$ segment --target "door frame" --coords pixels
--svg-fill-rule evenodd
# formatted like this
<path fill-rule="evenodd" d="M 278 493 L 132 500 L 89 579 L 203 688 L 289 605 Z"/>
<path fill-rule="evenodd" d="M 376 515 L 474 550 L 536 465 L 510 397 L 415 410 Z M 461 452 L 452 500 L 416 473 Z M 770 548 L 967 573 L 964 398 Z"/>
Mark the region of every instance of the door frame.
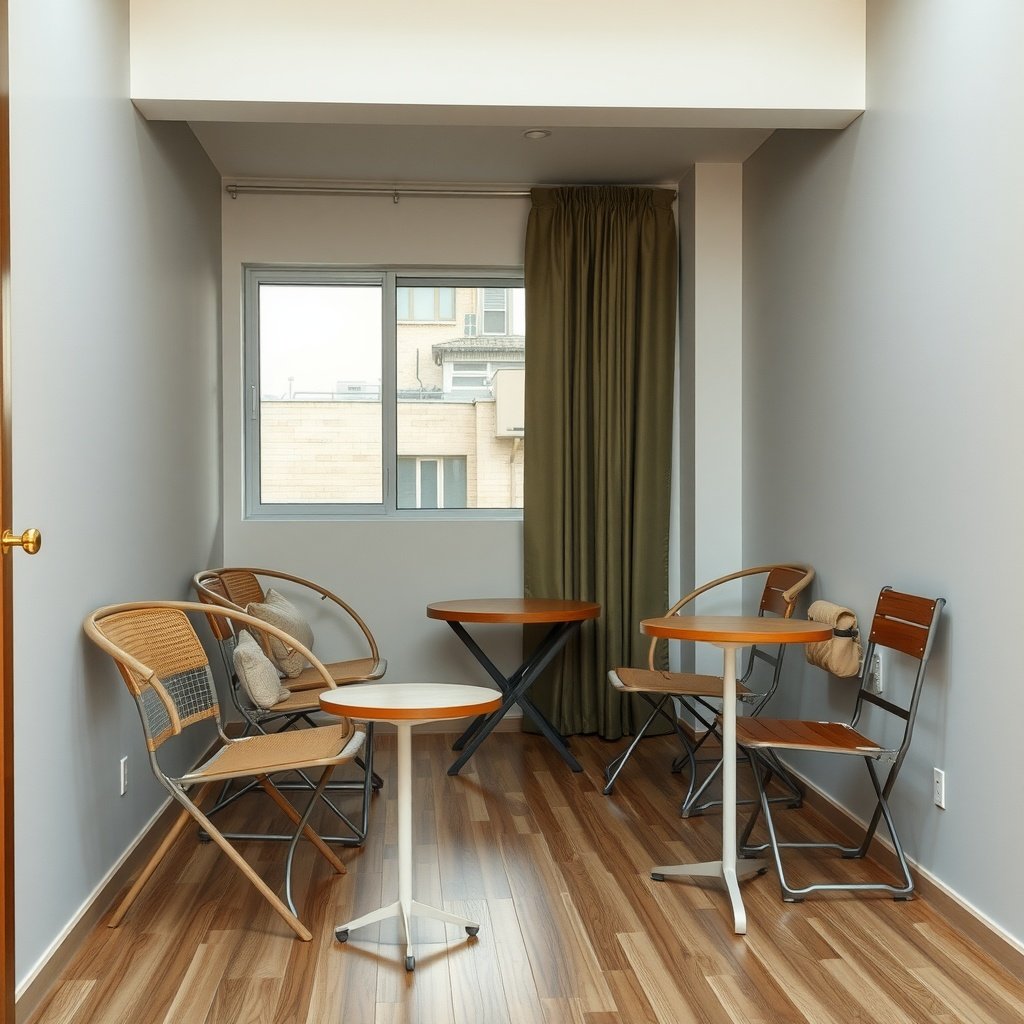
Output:
<path fill-rule="evenodd" d="M 7 557 L 0 556 L 0 959 L 2 963 L 0 982 L 0 1024 L 14 1024 L 15 951 L 14 940 L 14 855 L 13 664 L 11 643 L 12 625 L 12 575 Z M 10 189 L 9 74 L 9 1 L 0 0 L 0 528 L 11 524 L 10 481 L 11 477 L 10 422 Z"/>

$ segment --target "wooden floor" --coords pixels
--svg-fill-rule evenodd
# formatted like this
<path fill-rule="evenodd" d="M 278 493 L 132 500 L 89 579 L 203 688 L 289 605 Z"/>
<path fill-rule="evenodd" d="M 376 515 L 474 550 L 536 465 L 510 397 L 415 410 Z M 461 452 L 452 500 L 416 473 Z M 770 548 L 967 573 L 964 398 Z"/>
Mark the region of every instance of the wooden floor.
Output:
<path fill-rule="evenodd" d="M 304 843 L 296 864 L 299 912 L 314 934 L 313 942 L 299 942 L 215 847 L 184 835 L 119 929 L 98 928 L 32 1021 L 36 1024 L 187 1022 L 393 1024 L 646 1024 L 754 1022 L 817 1024 L 921 1022 L 1003 1024 L 1024 1019 L 1022 982 L 964 942 L 922 899 L 899 904 L 883 896 L 832 895 L 783 905 L 773 872 L 743 884 L 750 932 L 734 936 L 725 895 L 714 882 L 651 881 L 651 865 L 716 858 L 720 843 L 720 815 L 678 819 L 681 780 L 667 771 L 674 752 L 669 737 L 647 739 L 621 776 L 614 797 L 601 795 L 601 768 L 620 745 L 578 737 L 571 744 L 587 770 L 575 776 L 540 737 L 496 732 L 457 779 L 446 776 L 450 739 L 432 733 L 413 736 L 416 897 L 482 921 L 478 939 L 430 922 L 420 936 L 415 973 L 407 974 L 392 926 L 357 932 L 344 947 L 334 941 L 333 926 L 395 898 L 397 850 L 393 736 L 378 741 L 377 766 L 387 785 L 374 800 L 371 836 L 363 849 L 342 851 L 349 873 L 339 877 Z M 249 843 L 244 852 L 273 887 L 283 880 L 283 846 Z M 777 817 L 792 828 L 832 831 L 813 811 L 781 810 Z M 235 819 L 277 815 L 263 795 L 242 800 Z M 866 865 L 829 859 L 829 869 L 856 878 Z"/>

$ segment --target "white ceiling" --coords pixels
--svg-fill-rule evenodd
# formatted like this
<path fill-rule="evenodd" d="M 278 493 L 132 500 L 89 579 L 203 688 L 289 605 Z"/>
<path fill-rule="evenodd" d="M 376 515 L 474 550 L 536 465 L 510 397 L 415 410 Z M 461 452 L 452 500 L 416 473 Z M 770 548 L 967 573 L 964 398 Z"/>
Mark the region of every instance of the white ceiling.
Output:
<path fill-rule="evenodd" d="M 207 122 L 192 121 L 190 127 L 225 180 L 297 180 L 396 184 L 401 183 L 538 185 L 551 184 L 676 184 L 696 162 L 743 162 L 771 133 L 770 129 L 750 128 L 555 127 L 550 137 L 537 141 L 524 139 L 524 130 L 544 124 L 514 126 L 410 125 Z"/>

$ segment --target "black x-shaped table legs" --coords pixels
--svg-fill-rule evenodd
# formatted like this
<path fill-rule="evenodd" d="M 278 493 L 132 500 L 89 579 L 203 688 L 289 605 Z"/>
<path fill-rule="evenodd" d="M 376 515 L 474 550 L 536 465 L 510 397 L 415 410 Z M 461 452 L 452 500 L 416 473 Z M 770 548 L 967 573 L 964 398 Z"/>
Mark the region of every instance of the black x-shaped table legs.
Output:
<path fill-rule="evenodd" d="M 563 737 L 528 696 L 528 690 L 581 624 L 577 621 L 557 623 L 552 626 L 538 647 L 511 676 L 506 678 L 468 632 L 460 621 L 447 620 L 449 625 L 498 686 L 503 696 L 502 704 L 495 712 L 476 718 L 454 744 L 453 749 L 462 752 L 448 770 L 448 775 L 457 775 L 486 737 L 490 734 L 513 705 L 518 704 L 574 772 L 581 772 L 583 768 L 569 750 Z"/>

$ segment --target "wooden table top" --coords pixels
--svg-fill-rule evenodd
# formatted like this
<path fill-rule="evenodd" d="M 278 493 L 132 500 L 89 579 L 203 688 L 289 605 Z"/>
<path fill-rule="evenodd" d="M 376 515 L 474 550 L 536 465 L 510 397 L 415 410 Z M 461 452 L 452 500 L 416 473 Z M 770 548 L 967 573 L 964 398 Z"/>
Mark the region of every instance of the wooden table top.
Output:
<path fill-rule="evenodd" d="M 421 721 L 460 718 L 490 713 L 501 705 L 502 696 L 499 691 L 482 686 L 446 683 L 423 682 L 419 683 L 380 683 L 350 684 L 320 694 L 321 709 L 327 712 L 367 721 L 396 722 L 406 720 Z"/>
<path fill-rule="evenodd" d="M 753 616 L 672 616 L 642 620 L 639 632 L 655 637 L 724 643 L 752 644 L 757 643 L 805 643 L 832 639 L 833 627 L 809 620 L 772 618 Z"/>
<path fill-rule="evenodd" d="M 447 621 L 489 623 L 548 623 L 581 621 L 598 618 L 602 607 L 597 603 L 564 599 L 528 598 L 484 598 L 450 601 L 428 604 L 427 617 Z"/>

